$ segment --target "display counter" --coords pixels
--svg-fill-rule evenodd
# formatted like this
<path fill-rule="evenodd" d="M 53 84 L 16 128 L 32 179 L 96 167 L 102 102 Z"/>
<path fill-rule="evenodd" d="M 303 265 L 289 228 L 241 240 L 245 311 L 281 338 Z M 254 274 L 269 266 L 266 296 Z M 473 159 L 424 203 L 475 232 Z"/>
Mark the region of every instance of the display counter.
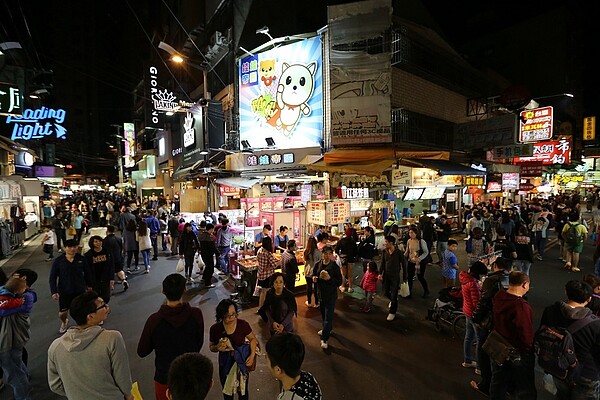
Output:
<path fill-rule="evenodd" d="M 239 293 L 242 300 L 242 302 L 251 302 L 251 297 L 256 287 L 258 264 L 256 256 L 245 256 L 244 258 L 235 260 L 235 264 L 239 268 L 241 281 L 239 287 L 243 288 L 243 292 Z M 304 267 L 303 250 L 298 250 L 296 253 L 296 257 L 298 264 L 299 273 L 297 274 L 294 292 L 297 293 L 306 291 L 306 279 L 304 275 Z M 281 260 L 281 253 L 274 253 L 274 257 L 279 261 Z M 275 272 L 281 272 L 281 268 L 276 268 Z"/>

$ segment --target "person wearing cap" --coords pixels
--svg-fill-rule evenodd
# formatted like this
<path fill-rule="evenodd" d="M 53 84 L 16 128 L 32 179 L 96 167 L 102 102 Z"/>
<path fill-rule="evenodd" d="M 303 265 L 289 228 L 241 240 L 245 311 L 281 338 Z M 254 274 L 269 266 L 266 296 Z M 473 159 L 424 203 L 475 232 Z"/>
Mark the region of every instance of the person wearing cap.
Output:
<path fill-rule="evenodd" d="M 92 272 L 87 263 L 85 257 L 78 252 L 79 246 L 75 239 L 70 239 L 65 242 L 65 252 L 54 260 L 51 269 L 49 277 L 50 291 L 53 299 L 59 301 L 59 317 L 61 324 L 59 331 L 62 334 L 66 332 L 68 325 L 68 320 L 67 316 L 72 300 L 76 297 L 92 288 Z"/>
<path fill-rule="evenodd" d="M 391 214 L 388 217 L 388 218 L 383 227 L 384 232 L 384 236 L 388 236 L 390 232 L 391 228 L 396 222 L 395 216 Z"/>

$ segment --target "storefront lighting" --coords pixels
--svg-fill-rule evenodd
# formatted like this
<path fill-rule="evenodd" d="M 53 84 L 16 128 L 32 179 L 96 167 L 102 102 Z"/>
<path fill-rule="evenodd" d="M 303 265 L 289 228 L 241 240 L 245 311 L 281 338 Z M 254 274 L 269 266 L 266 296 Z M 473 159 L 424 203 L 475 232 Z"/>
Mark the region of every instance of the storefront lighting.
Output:
<path fill-rule="evenodd" d="M 176 63 L 183 63 L 184 61 L 183 57 L 179 55 L 173 55 L 170 60 Z"/>

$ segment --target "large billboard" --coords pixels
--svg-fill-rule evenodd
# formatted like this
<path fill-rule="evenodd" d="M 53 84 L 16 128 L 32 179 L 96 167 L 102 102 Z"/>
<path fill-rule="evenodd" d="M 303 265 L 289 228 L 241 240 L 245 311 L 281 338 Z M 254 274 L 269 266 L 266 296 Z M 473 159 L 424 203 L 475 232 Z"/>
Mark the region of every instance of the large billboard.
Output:
<path fill-rule="evenodd" d="M 243 58 L 240 62 L 239 81 L 240 142 L 248 144 L 253 148 L 262 148 L 273 146 L 282 149 L 321 146 L 323 123 L 322 62 L 320 37 L 314 37 Z"/>
<path fill-rule="evenodd" d="M 191 166 L 196 162 L 204 159 L 205 154 L 200 154 L 205 150 L 204 141 L 203 116 L 204 109 L 200 107 L 191 108 L 191 109 L 180 117 L 181 125 L 181 151 L 183 155 L 182 160 L 183 166 Z"/>
<path fill-rule="evenodd" d="M 133 168 L 135 165 L 135 161 L 134 159 L 136 147 L 135 134 L 135 128 L 134 123 L 124 123 L 124 168 Z"/>

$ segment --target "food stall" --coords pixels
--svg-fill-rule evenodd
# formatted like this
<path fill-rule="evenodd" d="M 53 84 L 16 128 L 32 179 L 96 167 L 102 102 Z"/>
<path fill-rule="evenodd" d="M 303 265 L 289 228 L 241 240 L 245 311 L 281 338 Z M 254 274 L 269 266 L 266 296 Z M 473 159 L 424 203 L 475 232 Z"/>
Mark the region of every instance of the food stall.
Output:
<path fill-rule="evenodd" d="M 288 226 L 288 238 L 296 240 L 296 242 L 299 247 L 305 245 L 305 231 L 304 231 L 306 224 L 306 210 L 302 209 L 285 209 L 287 210 L 269 211 L 260 211 L 260 218 L 263 224 L 270 224 L 273 229 L 273 236 L 278 234 L 280 226 Z"/>
<path fill-rule="evenodd" d="M 306 233 L 314 233 L 320 226 L 324 226 L 330 228 L 330 232 L 334 237 L 343 232 L 343 223 L 350 222 L 351 210 L 350 200 L 327 200 L 323 201 L 312 201 L 307 203 L 306 209 Z"/>

